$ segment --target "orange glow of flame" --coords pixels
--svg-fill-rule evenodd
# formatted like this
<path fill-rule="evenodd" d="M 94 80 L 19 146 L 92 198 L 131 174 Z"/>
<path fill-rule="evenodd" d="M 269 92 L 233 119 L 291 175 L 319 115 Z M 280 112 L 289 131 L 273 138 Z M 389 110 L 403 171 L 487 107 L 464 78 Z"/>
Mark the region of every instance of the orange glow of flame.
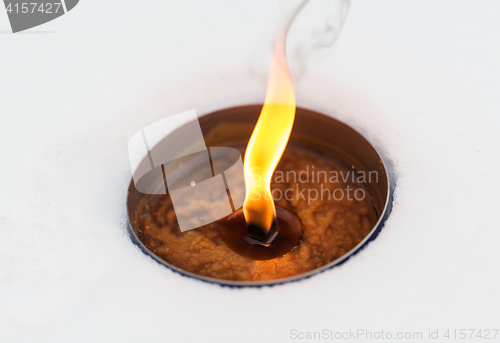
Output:
<path fill-rule="evenodd" d="M 276 46 L 270 64 L 267 92 L 264 105 L 245 152 L 244 165 L 244 173 L 246 192 L 246 196 L 243 207 L 243 211 L 247 224 L 257 225 L 268 231 L 276 217 L 276 210 L 271 191 L 271 178 L 283 154 L 289 139 L 294 121 L 296 106 L 295 94 L 291 77 L 286 59 L 285 48 L 286 35 L 283 35 Z"/>

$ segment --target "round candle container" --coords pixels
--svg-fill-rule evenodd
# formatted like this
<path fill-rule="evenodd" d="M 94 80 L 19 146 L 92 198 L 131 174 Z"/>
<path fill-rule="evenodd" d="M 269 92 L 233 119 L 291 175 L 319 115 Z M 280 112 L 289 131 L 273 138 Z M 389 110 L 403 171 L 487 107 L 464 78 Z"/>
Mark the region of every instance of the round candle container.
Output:
<path fill-rule="evenodd" d="M 130 183 L 127 196 L 127 207 L 130 234 L 133 242 L 158 262 L 181 274 L 205 281 L 232 286 L 256 286 L 271 285 L 306 278 L 344 262 L 377 235 L 390 211 L 391 189 L 387 170 L 381 157 L 373 146 L 356 130 L 334 118 L 308 109 L 297 108 L 295 121 L 289 143 L 273 177 L 272 188 L 276 206 L 284 208 L 296 215 L 303 225 L 304 233 L 296 247 L 282 256 L 268 260 L 254 260 L 243 257 L 226 246 L 221 236 L 224 218 L 198 228 L 183 232 L 180 231 L 170 194 L 146 194 L 138 191 L 133 179 Z M 231 147 L 243 154 L 263 105 L 249 105 L 220 110 L 200 117 L 199 124 L 207 147 Z M 168 190 L 165 179 L 165 170 L 162 166 L 162 171 L 150 177 L 149 183 Z M 242 206 L 237 200 L 245 188 L 227 193 L 231 201 L 233 212 Z M 163 138 L 173 143 L 176 138 L 185 136 L 182 126 Z M 140 164 L 148 164 L 155 153 L 155 147 L 151 147 L 150 154 Z M 211 160 L 211 171 L 199 167 L 200 173 L 214 174 L 214 164 Z"/>

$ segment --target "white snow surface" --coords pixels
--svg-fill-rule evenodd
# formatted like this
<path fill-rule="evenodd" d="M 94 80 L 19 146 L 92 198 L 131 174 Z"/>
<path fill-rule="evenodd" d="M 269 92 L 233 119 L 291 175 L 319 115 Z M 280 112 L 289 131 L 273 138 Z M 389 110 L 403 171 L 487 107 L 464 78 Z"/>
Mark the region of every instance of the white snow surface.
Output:
<path fill-rule="evenodd" d="M 283 1 L 82 1 L 67 15 L 23 33 L 11 34 L 6 13 L 0 8 L 0 323 L 0 342 L 293 342 L 290 330 L 307 331 L 364 329 L 388 332 L 422 331 L 425 342 L 429 330 L 464 329 L 499 329 L 500 312 L 499 278 L 500 200 L 500 113 L 500 1 L 353 0 L 344 30 L 334 47 L 309 50 L 305 56 L 288 51 L 299 105 L 331 114 L 365 133 L 391 164 L 397 182 L 393 212 L 378 237 L 347 263 L 308 279 L 273 287 L 233 289 L 186 278 L 156 263 L 131 242 L 126 230 L 125 195 L 131 177 L 127 149 L 128 138 L 142 128 L 166 116 L 195 108 L 200 115 L 225 107 L 264 101 L 270 45 L 289 9 Z M 315 21 L 315 16 L 305 14 L 303 20 Z"/>

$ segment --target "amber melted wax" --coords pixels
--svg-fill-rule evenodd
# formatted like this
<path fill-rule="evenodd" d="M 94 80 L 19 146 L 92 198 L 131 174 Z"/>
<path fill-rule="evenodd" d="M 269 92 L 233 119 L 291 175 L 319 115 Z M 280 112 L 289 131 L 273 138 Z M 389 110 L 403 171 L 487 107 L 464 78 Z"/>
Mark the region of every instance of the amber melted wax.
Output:
<path fill-rule="evenodd" d="M 220 279 L 238 281 L 262 281 L 280 279 L 295 276 L 321 267 L 341 257 L 352 249 L 368 235 L 376 223 L 378 217 L 368 185 L 364 183 L 355 183 L 352 179 L 327 182 L 323 179 L 312 182 L 313 166 L 315 175 L 322 171 L 328 174 L 332 172 L 347 173 L 352 168 L 340 161 L 296 145 L 289 144 L 276 171 L 271 187 L 276 198 L 280 189 L 282 193 L 288 190 L 288 200 L 283 197 L 276 200 L 276 205 L 291 212 L 301 221 L 304 231 L 301 241 L 295 248 L 282 256 L 267 260 L 255 260 L 244 257 L 227 247 L 222 238 L 222 224 L 228 218 L 185 232 L 180 232 L 171 200 L 169 195 L 144 195 L 136 213 L 136 219 L 133 223 L 134 230 L 143 244 L 160 258 L 180 269 L 204 276 Z M 337 189 L 345 191 L 347 187 L 364 190 L 366 197 L 362 200 L 344 198 L 339 200 L 325 197 L 314 200 L 304 198 L 297 193 L 307 194 L 309 189 L 323 190 L 327 189 L 331 192 Z M 292 178 L 276 178 L 277 174 L 285 175 L 290 171 L 301 173 L 303 181 L 306 174 L 310 175 L 308 182 L 301 182 Z M 244 145 L 239 151 L 244 151 Z"/>

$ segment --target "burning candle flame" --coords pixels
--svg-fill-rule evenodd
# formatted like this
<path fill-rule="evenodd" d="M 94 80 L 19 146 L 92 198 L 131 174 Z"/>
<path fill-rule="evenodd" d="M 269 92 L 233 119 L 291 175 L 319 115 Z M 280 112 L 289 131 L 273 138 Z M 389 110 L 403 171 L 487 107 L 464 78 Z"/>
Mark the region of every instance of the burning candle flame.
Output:
<path fill-rule="evenodd" d="M 289 139 L 295 118 L 296 102 L 294 89 L 286 58 L 286 52 L 285 47 L 287 34 L 290 26 L 309 0 L 304 0 L 297 8 L 289 20 L 282 35 L 276 45 L 270 63 L 268 85 L 265 102 L 247 147 L 244 160 L 244 175 L 246 191 L 246 196 L 243 206 L 243 212 L 247 225 L 258 227 L 264 234 L 265 238 L 269 237 L 270 230 L 276 218 L 276 210 L 271 191 L 271 178 L 283 154 Z M 332 31 L 332 27 L 336 27 L 333 38 L 328 45 L 333 44 L 338 37 L 344 23 L 349 7 L 349 0 L 341 0 L 337 2 L 339 14 L 336 25 L 328 25 L 328 32 Z"/>
<path fill-rule="evenodd" d="M 283 154 L 289 139 L 294 121 L 296 106 L 295 93 L 286 58 L 285 45 L 286 34 L 283 35 L 276 45 L 270 64 L 268 86 L 264 105 L 247 147 L 244 160 L 244 173 L 246 192 L 246 196 L 243 207 L 243 211 L 247 224 L 255 225 L 265 231 L 269 231 L 276 217 L 276 211 L 270 187 L 272 176 Z"/>

